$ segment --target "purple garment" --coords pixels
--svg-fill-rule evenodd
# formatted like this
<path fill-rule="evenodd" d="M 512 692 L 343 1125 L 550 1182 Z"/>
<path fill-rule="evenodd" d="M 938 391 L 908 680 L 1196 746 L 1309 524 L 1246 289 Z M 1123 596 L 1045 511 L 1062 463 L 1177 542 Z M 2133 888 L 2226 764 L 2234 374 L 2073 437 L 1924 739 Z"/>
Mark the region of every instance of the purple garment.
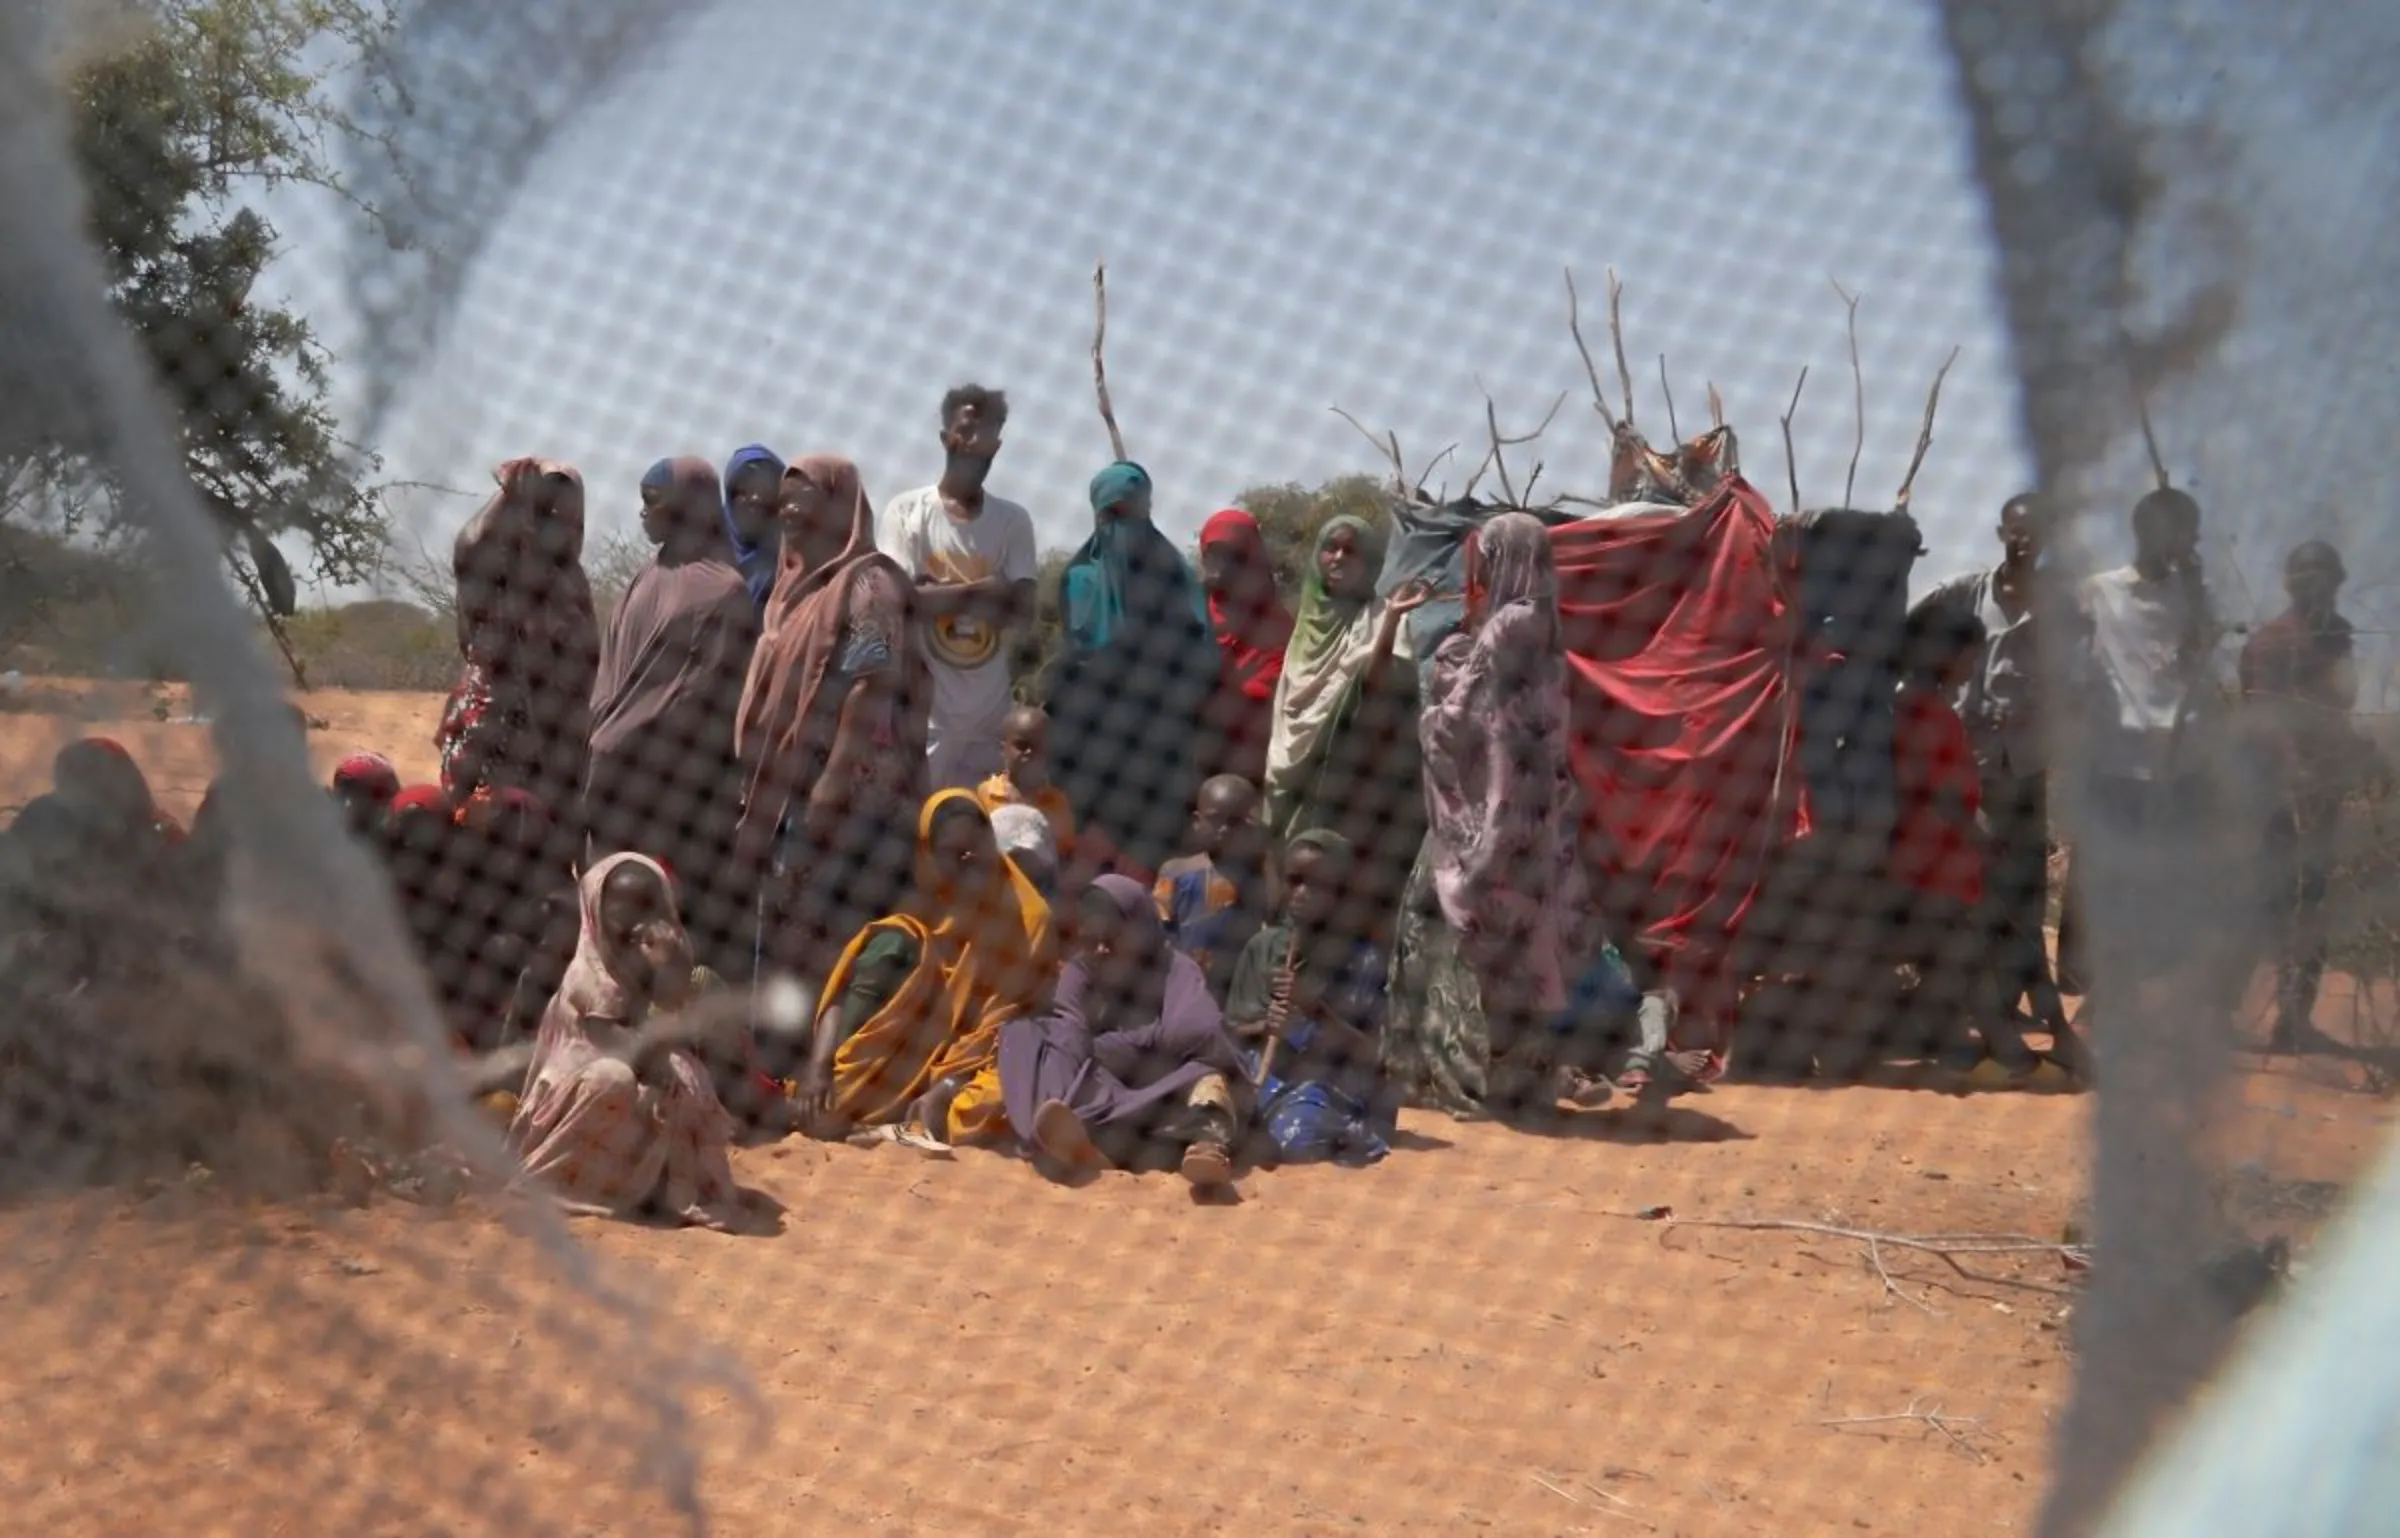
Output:
<path fill-rule="evenodd" d="M 1059 979 L 1049 1015 L 1014 1019 L 1000 1027 L 998 1066 L 1006 1112 L 1019 1135 L 1030 1140 L 1037 1109 L 1051 1100 L 1064 1101 L 1095 1131 L 1140 1120 L 1162 1106 L 1174 1105 L 1209 1074 L 1243 1077 L 1242 1062 L 1198 964 L 1168 946 L 1153 900 L 1140 884 L 1118 875 L 1098 877 L 1091 886 L 1116 906 L 1155 962 L 1128 987 L 1102 990 L 1085 960 L 1071 961 Z"/>

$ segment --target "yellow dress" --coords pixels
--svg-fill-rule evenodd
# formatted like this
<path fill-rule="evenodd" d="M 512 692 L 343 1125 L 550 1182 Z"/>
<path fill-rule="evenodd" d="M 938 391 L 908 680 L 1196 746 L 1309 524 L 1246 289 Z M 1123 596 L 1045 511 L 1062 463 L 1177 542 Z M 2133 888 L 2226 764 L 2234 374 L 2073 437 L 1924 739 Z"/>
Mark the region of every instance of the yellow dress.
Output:
<path fill-rule="evenodd" d="M 880 934 L 908 940 L 916 958 L 906 978 L 868 1019 L 855 1027 L 836 1053 L 832 1068 L 834 1110 L 854 1125 L 896 1124 L 934 1083 L 948 1077 L 962 1086 L 950 1105 L 946 1128 L 925 1128 L 951 1143 L 996 1137 L 1007 1125 L 996 1069 L 1000 1025 L 1044 1007 L 1057 971 L 1057 948 L 1048 905 L 1025 877 L 994 850 L 1003 879 L 984 911 L 976 914 L 906 912 L 875 920 L 849 942 L 822 995 L 828 1006 L 845 998 L 862 954 Z M 954 800 L 983 813 L 976 795 L 949 789 L 927 800 L 916 829 L 919 904 L 930 891 L 931 834 L 937 814 Z"/>

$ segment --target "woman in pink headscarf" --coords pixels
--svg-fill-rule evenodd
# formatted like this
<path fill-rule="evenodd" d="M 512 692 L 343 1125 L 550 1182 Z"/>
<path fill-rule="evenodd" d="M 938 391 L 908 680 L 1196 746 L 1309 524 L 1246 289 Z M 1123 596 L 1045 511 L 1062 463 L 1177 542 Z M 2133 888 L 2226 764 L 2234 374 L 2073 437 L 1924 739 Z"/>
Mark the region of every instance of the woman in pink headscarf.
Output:
<path fill-rule="evenodd" d="M 1430 826 L 1403 907 L 1384 1045 L 1388 1072 L 1419 1102 L 1457 1113 L 1482 1112 L 1513 1118 L 1553 1111 L 1563 1094 L 1601 1095 L 1601 1085 L 1560 1073 L 1560 1041 L 1552 1026 L 1567 1004 L 1569 983 L 1604 942 L 1591 906 L 1578 843 L 1580 803 L 1569 764 L 1566 681 L 1556 571 L 1546 527 L 1534 516 L 1507 512 L 1481 525 L 1469 544 L 1466 623 L 1436 651 L 1421 708 L 1420 731 Z"/>
<path fill-rule="evenodd" d="M 744 867 L 763 876 L 760 904 L 760 969 L 814 983 L 825 978 L 853 933 L 896 907 L 912 886 L 916 812 L 922 803 L 930 679 L 910 622 L 912 586 L 900 566 L 875 548 L 872 511 L 854 463 L 838 456 L 813 453 L 791 463 L 780 486 L 780 563 L 744 691 L 735 741 L 747 779 L 737 848 Z M 796 1066 L 771 1059 L 770 1072 Z"/>
<path fill-rule="evenodd" d="M 531 1064 L 508 1135 L 527 1179 L 542 1182 L 573 1213 L 603 1216 L 655 1216 L 726 1231 L 741 1226 L 744 1210 L 728 1159 L 733 1127 L 690 1043 L 689 1017 L 676 1014 L 689 1000 L 694 964 L 665 871 L 644 856 L 619 853 L 592 866 L 579 883 L 580 928 L 574 958 L 542 1017 Z"/>

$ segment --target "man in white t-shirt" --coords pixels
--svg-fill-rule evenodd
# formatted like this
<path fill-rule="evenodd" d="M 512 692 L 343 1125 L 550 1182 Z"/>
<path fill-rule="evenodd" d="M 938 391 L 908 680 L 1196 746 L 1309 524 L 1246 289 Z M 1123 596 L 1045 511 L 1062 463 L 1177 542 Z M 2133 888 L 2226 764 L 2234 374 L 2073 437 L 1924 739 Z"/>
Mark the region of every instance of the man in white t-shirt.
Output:
<path fill-rule="evenodd" d="M 969 383 L 946 393 L 941 412 L 945 467 L 938 483 L 893 497 L 878 520 L 877 545 L 915 579 L 921 636 L 933 683 L 929 738 L 929 778 L 933 789 L 970 788 L 1001 769 L 1000 730 L 1012 703 L 1010 635 L 1034 615 L 1037 554 L 1034 524 L 1024 506 L 988 493 L 984 486 L 1001 445 L 1008 407 L 1004 393 Z"/>
<path fill-rule="evenodd" d="M 2147 493 L 2133 509 L 2134 563 L 2086 578 L 2078 591 L 2076 646 L 2090 747 L 2089 831 L 2097 835 L 2094 860 L 2080 896 L 2117 916 L 2130 952 L 2123 958 L 2135 978 L 2153 977 L 2190 955 L 2221 920 L 2218 884 L 2206 847 L 2212 740 L 2221 722 L 2223 699 L 2213 658 L 2225 633 L 2199 556 L 2200 509 L 2188 495 L 2172 488 Z"/>

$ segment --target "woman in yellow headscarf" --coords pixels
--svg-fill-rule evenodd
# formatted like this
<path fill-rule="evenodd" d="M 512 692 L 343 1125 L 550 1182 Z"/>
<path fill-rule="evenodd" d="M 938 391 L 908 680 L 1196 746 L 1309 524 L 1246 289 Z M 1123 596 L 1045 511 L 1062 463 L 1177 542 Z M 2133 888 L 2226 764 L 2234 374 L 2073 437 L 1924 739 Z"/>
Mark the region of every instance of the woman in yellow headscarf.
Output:
<path fill-rule="evenodd" d="M 824 988 L 808 1061 L 794 1092 L 804 1124 L 827 1136 L 860 1126 L 913 1125 L 946 1142 L 965 1142 L 1000 1136 L 1009 1128 L 997 1077 L 996 1052 L 1001 1023 L 1043 1009 L 1058 970 L 1050 909 L 1026 877 L 1000 853 L 988 816 L 968 790 L 945 790 L 925 802 L 917 826 L 914 893 L 905 911 L 871 922 L 849 943 Z"/>

